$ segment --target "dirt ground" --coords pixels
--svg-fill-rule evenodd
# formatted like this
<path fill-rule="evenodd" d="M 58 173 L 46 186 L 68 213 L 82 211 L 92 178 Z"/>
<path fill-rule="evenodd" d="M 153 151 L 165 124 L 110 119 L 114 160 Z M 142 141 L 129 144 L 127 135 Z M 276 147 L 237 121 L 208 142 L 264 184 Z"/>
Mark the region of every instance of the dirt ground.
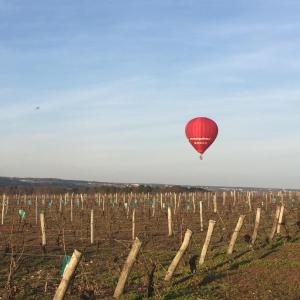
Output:
<path fill-rule="evenodd" d="M 268 243 L 266 239 L 272 227 L 276 208 L 280 203 L 279 199 L 270 194 L 268 200 L 261 194 L 253 194 L 251 211 L 245 193 L 240 193 L 234 206 L 233 199 L 228 195 L 224 206 L 221 192 L 217 196 L 218 212 L 213 213 L 212 195 L 197 194 L 194 203 L 189 195 L 182 195 L 181 205 L 174 210 L 174 198 L 166 196 L 163 200 L 164 208 L 157 194 L 148 196 L 136 195 L 138 200 L 135 208 L 127 197 L 115 203 L 110 196 L 106 196 L 104 205 L 91 195 L 85 199 L 83 206 L 74 200 L 73 215 L 73 222 L 70 221 L 70 204 L 67 200 L 64 205 L 59 205 L 58 195 L 49 206 L 51 196 L 42 204 L 39 198 L 37 210 L 34 201 L 11 199 L 0 233 L 0 289 L 1 299 L 52 299 L 61 278 L 61 265 L 64 255 L 71 255 L 74 249 L 81 251 L 83 256 L 65 299 L 111 299 L 124 263 L 132 245 L 132 209 L 136 209 L 136 234 L 142 242 L 142 248 L 128 280 L 123 299 L 146 299 L 150 286 L 150 299 L 300 299 L 300 230 L 299 225 L 300 215 L 298 195 L 286 195 L 283 201 L 285 205 L 284 220 L 280 234 L 276 234 L 273 240 Z M 191 243 L 171 282 L 164 282 L 166 270 L 180 246 L 187 227 L 193 231 Z M 216 224 L 205 262 L 200 268 L 197 264 L 206 233 L 209 218 L 215 220 Z M 229 240 L 241 213 L 246 215 L 233 255 L 226 255 Z M 249 245 L 249 238 L 252 234 L 257 206 L 262 208 L 261 221 L 257 240 L 253 248 Z M 45 211 L 47 243 L 45 248 L 41 247 L 41 238 L 39 216 L 40 211 Z M 173 237 L 168 237 L 167 205 L 172 206 Z M 94 209 L 95 243 L 90 245 L 90 210 Z M 203 200 L 203 216 L 204 230 L 200 231 L 199 200 Z M 22 220 L 17 214 L 21 206 L 26 212 L 26 217 Z M 149 284 L 149 273 L 155 265 L 153 285 Z M 153 202 L 156 198 L 154 214 Z M 11 277 L 8 284 L 9 273 Z"/>

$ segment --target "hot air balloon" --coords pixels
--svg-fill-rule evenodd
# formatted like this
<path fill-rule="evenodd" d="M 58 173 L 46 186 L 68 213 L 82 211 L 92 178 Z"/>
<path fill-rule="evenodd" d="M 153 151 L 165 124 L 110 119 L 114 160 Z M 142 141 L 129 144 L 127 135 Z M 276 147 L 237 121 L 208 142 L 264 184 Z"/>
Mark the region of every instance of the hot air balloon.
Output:
<path fill-rule="evenodd" d="M 214 141 L 216 139 L 218 132 L 218 127 L 215 121 L 205 117 L 196 117 L 188 122 L 185 128 L 185 132 L 188 139 L 190 143 L 200 155 L 200 158 L 202 161 L 204 153 Z"/>

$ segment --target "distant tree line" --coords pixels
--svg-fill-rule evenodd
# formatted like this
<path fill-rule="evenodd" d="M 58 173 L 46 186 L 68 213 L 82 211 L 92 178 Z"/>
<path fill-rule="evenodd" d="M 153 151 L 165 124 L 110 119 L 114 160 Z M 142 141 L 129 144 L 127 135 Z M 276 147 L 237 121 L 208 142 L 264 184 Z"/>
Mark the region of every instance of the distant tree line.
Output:
<path fill-rule="evenodd" d="M 206 191 L 205 189 L 193 187 L 186 187 L 177 185 L 173 186 L 154 186 L 145 184 L 134 186 L 130 185 L 126 186 L 116 186 L 112 185 L 108 186 L 81 186 L 69 187 L 50 185 L 37 185 L 31 184 L 25 185 L 0 186 L 0 193 L 13 194 L 44 194 L 71 193 L 85 193 L 89 194 L 94 193 L 108 193 L 123 192 L 128 193 L 133 192 L 137 193 L 164 192 L 181 192 Z"/>

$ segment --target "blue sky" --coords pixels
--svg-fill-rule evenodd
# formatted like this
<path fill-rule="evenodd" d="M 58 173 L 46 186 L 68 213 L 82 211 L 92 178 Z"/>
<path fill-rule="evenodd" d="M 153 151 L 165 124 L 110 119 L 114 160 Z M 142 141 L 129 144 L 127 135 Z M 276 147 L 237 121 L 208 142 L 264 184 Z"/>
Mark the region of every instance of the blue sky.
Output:
<path fill-rule="evenodd" d="M 0 0 L 0 117 L 1 155 L 0 168 L 2 176 L 52 177 L 125 182 L 149 182 L 206 185 L 231 185 L 299 188 L 300 110 L 300 20 L 300 2 L 289 0 L 241 1 L 166 0 L 36 1 Z M 219 126 L 219 136 L 201 161 L 184 136 L 184 123 L 196 116 L 207 116 L 216 120 Z"/>

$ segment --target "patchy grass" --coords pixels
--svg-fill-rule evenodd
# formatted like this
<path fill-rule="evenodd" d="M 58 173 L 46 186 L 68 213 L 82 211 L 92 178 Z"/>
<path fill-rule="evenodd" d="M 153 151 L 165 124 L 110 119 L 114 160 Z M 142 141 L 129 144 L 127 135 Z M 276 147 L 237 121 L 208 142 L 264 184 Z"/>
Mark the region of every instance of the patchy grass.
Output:
<path fill-rule="evenodd" d="M 297 209 L 289 214 L 289 234 L 276 235 L 271 244 L 266 243 L 266 237 L 272 225 L 274 209 L 263 213 L 262 222 L 254 249 L 250 248 L 245 239 L 253 230 L 254 211 L 248 214 L 232 255 L 226 255 L 229 239 L 241 211 L 223 211 L 222 220 L 209 211 L 206 219 L 215 218 L 217 222 L 205 262 L 200 268 L 198 264 L 199 256 L 206 232 L 200 232 L 198 214 L 182 212 L 174 217 L 174 227 L 175 233 L 173 237 L 167 237 L 166 214 L 163 210 L 153 220 L 139 209 L 137 232 L 143 242 L 142 249 L 127 282 L 125 293 L 122 299 L 266 299 L 300 299 L 300 232 L 295 225 L 299 218 Z M 98 226 L 95 231 L 99 239 L 95 245 L 89 245 L 89 224 L 88 213 L 77 216 L 77 223 L 67 228 L 66 253 L 71 255 L 75 247 L 84 254 L 65 299 L 93 299 L 92 294 L 98 299 L 111 299 L 124 263 L 131 247 L 130 235 L 131 221 L 123 211 L 115 210 L 120 214 L 111 221 L 114 210 L 104 216 L 100 207 L 95 215 Z M 15 299 L 52 299 L 56 289 L 61 279 L 60 266 L 64 251 L 63 244 L 57 242 L 59 224 L 64 225 L 64 221 L 55 221 L 50 214 L 48 226 L 49 242 L 47 246 L 47 252 L 44 256 L 38 244 L 40 234 L 38 226 L 28 227 L 25 233 L 21 231 L 13 235 L 16 240 L 24 233 L 27 237 L 25 254 L 20 262 L 20 266 L 13 276 L 12 287 Z M 190 228 L 194 233 L 188 250 L 178 267 L 171 282 L 165 282 L 164 277 L 167 269 L 180 246 L 182 237 L 186 228 Z M 9 299 L 5 285 L 10 262 L 10 258 L 4 247 L 6 240 L 2 247 L 3 255 L 0 261 L 0 291 L 1 299 Z M 154 292 L 152 297 L 147 298 L 147 274 L 153 264 L 157 265 L 154 275 Z M 193 261 L 197 268 L 195 273 L 191 272 L 190 265 Z M 99 234 L 105 227 L 105 236 Z M 21 252 L 16 245 L 15 252 Z M 54 226 L 51 222 L 61 222 Z"/>
<path fill-rule="evenodd" d="M 278 237 L 269 245 L 252 250 L 244 243 L 237 243 L 234 254 L 229 257 L 226 253 L 227 244 L 223 244 L 209 252 L 206 262 L 192 275 L 188 262 L 192 254 L 201 252 L 196 244 L 191 247 L 178 268 L 171 282 L 166 284 L 163 279 L 168 266 L 177 251 L 159 251 L 155 253 L 147 251 L 141 253 L 127 283 L 126 293 L 122 299 L 146 299 L 147 271 L 152 262 L 157 263 L 157 270 L 154 277 L 155 287 L 154 297 L 148 299 L 198 299 L 299 299 L 300 291 L 300 242 L 288 241 L 282 237 Z M 103 251 L 92 247 L 86 250 L 86 255 L 82 260 L 78 269 L 76 277 L 66 299 L 78 299 L 78 295 L 89 289 L 94 291 L 98 299 L 110 299 L 118 280 L 119 274 L 126 257 L 123 247 L 115 247 L 115 252 L 110 251 L 112 244 L 107 244 L 107 249 Z M 57 257 L 53 259 L 38 257 L 34 260 L 24 259 L 24 267 L 17 272 L 14 279 L 14 283 L 17 288 L 15 299 L 36 299 L 42 295 L 44 299 L 51 299 L 60 280 L 59 267 L 60 261 Z"/>

